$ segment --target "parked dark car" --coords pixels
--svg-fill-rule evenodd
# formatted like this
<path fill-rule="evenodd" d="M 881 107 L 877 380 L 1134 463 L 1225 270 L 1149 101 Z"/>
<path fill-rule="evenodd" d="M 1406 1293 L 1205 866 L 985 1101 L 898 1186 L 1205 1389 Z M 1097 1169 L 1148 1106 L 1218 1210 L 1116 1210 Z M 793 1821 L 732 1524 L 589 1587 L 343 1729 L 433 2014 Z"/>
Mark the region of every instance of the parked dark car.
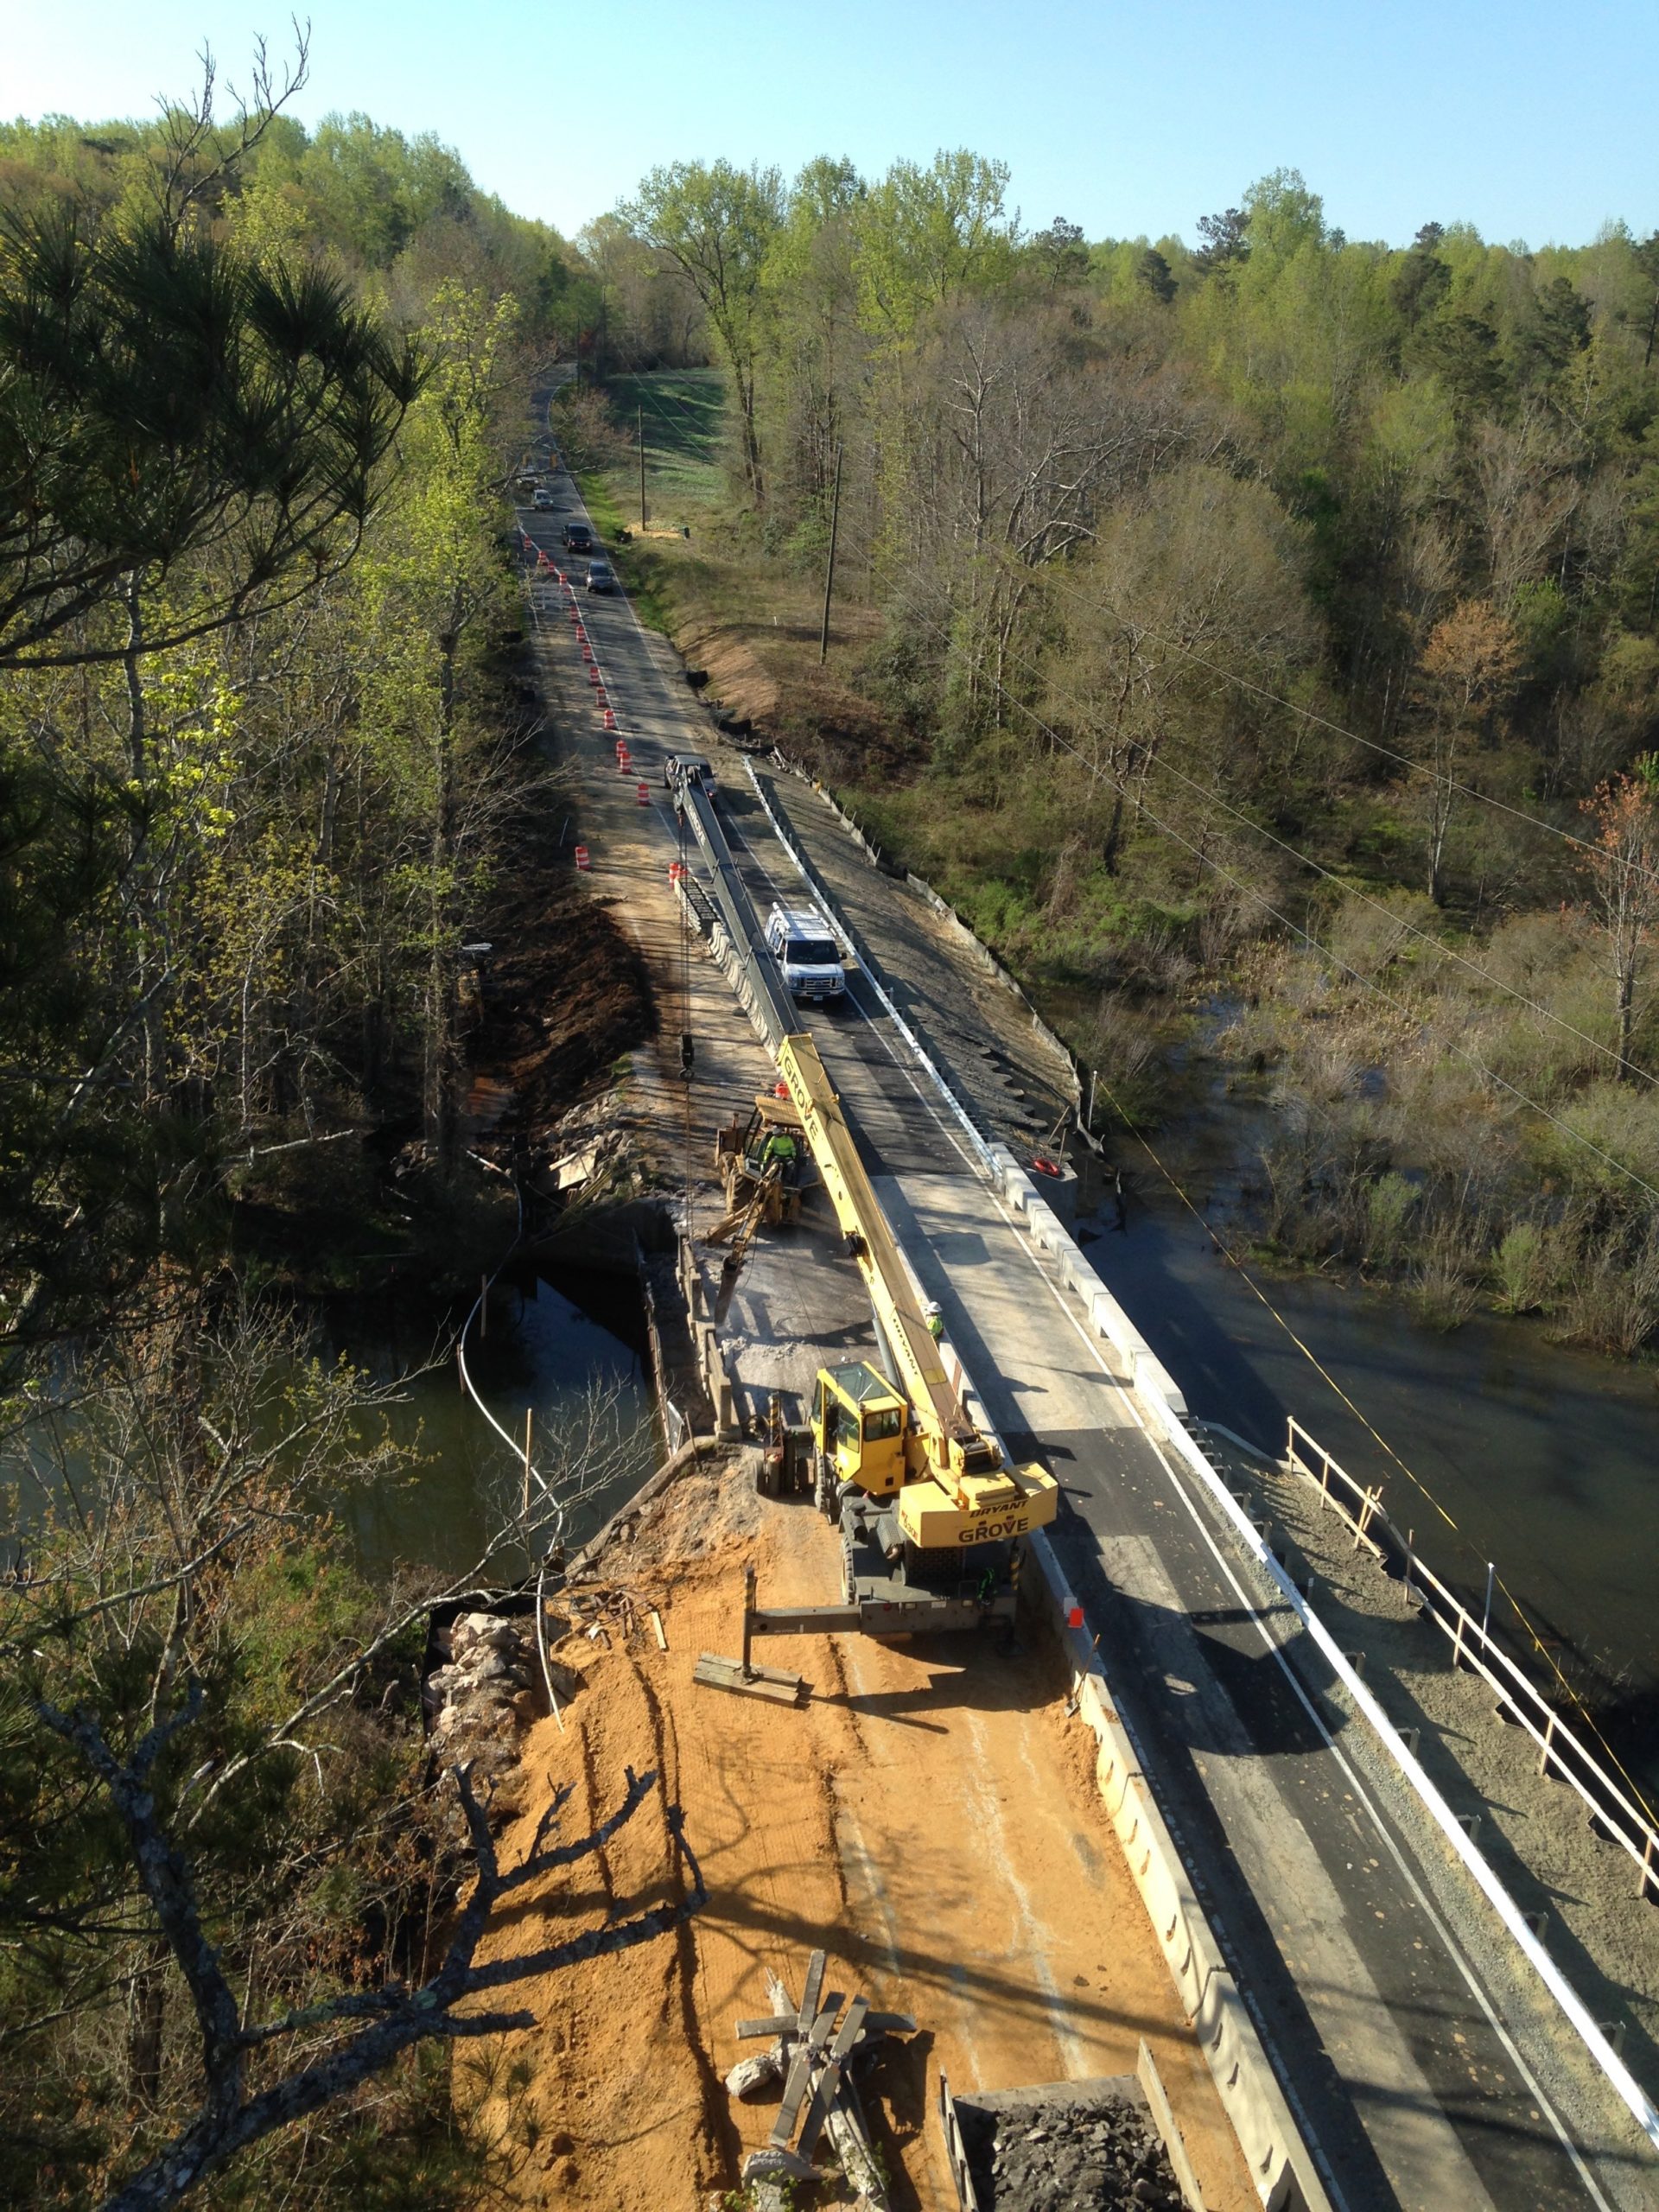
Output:
<path fill-rule="evenodd" d="M 591 553 L 594 549 L 594 537 L 591 528 L 586 522 L 572 521 L 563 526 L 562 536 L 564 548 L 568 550 L 579 553 Z"/>

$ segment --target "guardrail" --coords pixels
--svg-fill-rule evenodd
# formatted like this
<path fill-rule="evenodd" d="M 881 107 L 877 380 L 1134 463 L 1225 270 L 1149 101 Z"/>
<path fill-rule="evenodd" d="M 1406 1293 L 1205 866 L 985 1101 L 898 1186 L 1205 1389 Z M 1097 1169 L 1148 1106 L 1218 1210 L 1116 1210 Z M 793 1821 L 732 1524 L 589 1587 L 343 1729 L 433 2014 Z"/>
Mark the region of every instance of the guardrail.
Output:
<path fill-rule="evenodd" d="M 1359 1717 L 1367 1722 L 1403 1781 L 1487 1902 L 1511 1942 L 1521 1952 L 1599 2071 L 1654 2148 L 1659 2151 L 1659 2113 L 1543 1943 L 1374 1694 L 1278 1560 L 1183 1421 L 1154 1400 L 1146 1408 L 1166 1442 L 1198 1480 L 1256 1571 L 1272 1585 L 1277 1599 L 1297 1620 Z"/>
<path fill-rule="evenodd" d="M 1380 1559 L 1391 1549 L 1403 1569 L 1405 1596 L 1452 1642 L 1453 1667 L 1467 1665 L 1486 1681 L 1498 1695 L 1500 1717 L 1522 1728 L 1540 1748 L 1539 1773 L 1551 1774 L 1573 1789 L 1592 1815 L 1600 1833 L 1627 1853 L 1637 1869 L 1637 1896 L 1644 1898 L 1659 1879 L 1659 1827 L 1608 1771 L 1533 1681 L 1492 1636 L 1489 1615 L 1478 1618 L 1424 1561 L 1409 1531 L 1403 1535 L 1382 1503 L 1381 1485 L 1366 1487 L 1348 1473 L 1294 1417 L 1289 1419 L 1286 1468 L 1319 1491 L 1322 1510 L 1332 1510 Z M 1386 1544 L 1373 1533 L 1379 1526 L 1388 1533 Z"/>
<path fill-rule="evenodd" d="M 715 812 L 710 796 L 697 781 L 683 777 L 676 787 L 677 802 L 682 805 L 710 868 L 714 902 L 733 950 L 744 969 L 754 1001 L 751 1010 L 774 1053 L 785 1038 L 800 1027 L 794 1006 L 778 974 L 776 964 L 760 938 L 758 919 Z"/>

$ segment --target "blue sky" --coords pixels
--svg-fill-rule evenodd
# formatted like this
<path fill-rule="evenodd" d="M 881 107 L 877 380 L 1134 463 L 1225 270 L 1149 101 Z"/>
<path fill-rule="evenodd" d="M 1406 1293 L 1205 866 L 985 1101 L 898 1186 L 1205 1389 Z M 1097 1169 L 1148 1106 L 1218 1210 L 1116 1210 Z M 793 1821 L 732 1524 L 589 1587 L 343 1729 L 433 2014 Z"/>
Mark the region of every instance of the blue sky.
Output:
<path fill-rule="evenodd" d="M 1010 164 L 1010 200 L 1035 227 L 1062 213 L 1095 236 L 1194 232 L 1198 215 L 1236 201 L 1250 180 L 1279 165 L 1299 168 L 1350 236 L 1405 241 L 1425 219 L 1468 219 L 1497 240 L 1583 242 L 1611 216 L 1644 234 L 1659 227 L 1659 156 L 1652 98 L 1659 73 L 1659 7 L 1651 0 L 1584 0 L 1570 10 L 1534 0 L 1258 1 L 1249 8 L 1194 0 L 1050 0 L 1039 9 L 964 0 L 630 0 L 314 1 L 312 83 L 295 111 L 309 124 L 331 109 L 360 109 L 410 133 L 430 130 L 459 149 L 480 184 L 569 232 L 609 207 L 656 162 L 720 155 L 795 168 L 817 152 L 849 153 L 864 172 L 962 143 Z M 226 77 L 239 76 L 256 29 L 284 35 L 285 16 L 237 0 L 11 0 L 0 61 L 0 114 L 128 115 L 187 84 L 208 29 Z"/>

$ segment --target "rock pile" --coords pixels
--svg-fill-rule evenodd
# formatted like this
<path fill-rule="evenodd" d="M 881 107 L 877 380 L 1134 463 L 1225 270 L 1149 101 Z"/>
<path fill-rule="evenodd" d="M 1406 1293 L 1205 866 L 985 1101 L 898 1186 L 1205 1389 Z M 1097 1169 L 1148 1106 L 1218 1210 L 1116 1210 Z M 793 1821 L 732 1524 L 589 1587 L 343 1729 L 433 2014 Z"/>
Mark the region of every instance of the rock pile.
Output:
<path fill-rule="evenodd" d="M 442 1768 L 470 1761 L 472 1783 L 496 1826 L 518 1810 L 518 1733 L 543 1708 L 534 1684 L 536 1664 L 530 1624 L 475 1611 L 461 1615 L 447 1628 L 436 1630 L 436 1642 L 445 1661 L 427 1677 L 423 1697 L 430 1724 L 429 1748 L 435 1765 Z"/>
<path fill-rule="evenodd" d="M 1106 2103 L 1090 2107 L 1020 2106 L 998 2112 L 988 2139 L 969 2146 L 975 2183 L 985 2212 L 1181 2212 L 1182 2197 L 1162 2141 L 1145 2109 L 1134 2104 Z"/>

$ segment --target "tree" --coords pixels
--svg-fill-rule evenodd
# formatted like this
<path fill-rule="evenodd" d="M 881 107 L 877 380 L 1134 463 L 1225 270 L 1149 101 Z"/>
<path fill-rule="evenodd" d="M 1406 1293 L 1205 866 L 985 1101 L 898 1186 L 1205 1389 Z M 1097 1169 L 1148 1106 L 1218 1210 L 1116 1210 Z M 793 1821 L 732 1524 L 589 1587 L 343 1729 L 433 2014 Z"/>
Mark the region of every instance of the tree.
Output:
<path fill-rule="evenodd" d="M 1240 265 L 1248 259 L 1251 250 L 1249 234 L 1249 219 L 1243 208 L 1231 207 L 1219 213 L 1199 217 L 1198 227 L 1204 244 L 1193 255 L 1194 265 L 1207 275 Z"/>
<path fill-rule="evenodd" d="M 1440 225 L 1425 225 L 1395 270 L 1390 288 L 1394 305 L 1409 329 L 1439 309 L 1451 289 L 1451 269 L 1435 250 L 1444 234 Z"/>
<path fill-rule="evenodd" d="M 111 1748 L 95 1713 L 42 1708 L 47 1725 L 79 1751 L 120 1823 L 169 1955 L 188 1988 L 200 2042 L 201 2106 L 189 2126 L 106 2198 L 103 2212 L 163 2212 L 242 2151 L 343 2099 L 414 2045 L 431 2038 L 471 2038 L 533 2028 L 537 2017 L 529 2010 L 463 2009 L 474 1999 L 591 1959 L 636 1948 L 680 1926 L 707 1902 L 707 1891 L 678 1807 L 665 1808 L 665 1822 L 690 1881 L 672 1870 L 679 1896 L 637 1913 L 507 1959 L 480 1963 L 476 1950 L 499 1906 L 533 1883 L 603 1850 L 658 1787 L 658 1774 L 627 1771 L 617 1808 L 586 1834 L 570 1843 L 553 1840 L 572 1789 L 566 1784 L 541 1818 L 529 1849 L 516 1867 L 501 1869 L 488 1819 L 462 1764 L 451 1769 L 476 1860 L 473 1885 L 438 1969 L 415 1987 L 395 1981 L 299 2008 L 264 2021 L 249 2021 L 207 1931 L 188 1859 L 157 1812 L 151 1779 L 158 1758 L 201 1707 L 196 1684 L 183 1702 L 162 1716 L 124 1758 Z M 276 2052 L 294 2053 L 287 2069 L 251 2092 L 250 2061 Z"/>
<path fill-rule="evenodd" d="M 1619 1078 L 1632 1083 L 1641 1072 L 1631 1058 L 1634 1033 L 1643 1007 L 1642 993 L 1659 923 L 1659 755 L 1643 754 L 1633 770 L 1602 783 L 1581 807 L 1594 825 L 1594 838 L 1584 858 L 1614 994 Z"/>
<path fill-rule="evenodd" d="M 785 210 L 779 172 L 756 165 L 741 171 L 721 158 L 712 164 L 681 162 L 653 169 L 641 183 L 637 198 L 619 211 L 639 234 L 671 259 L 697 294 L 733 376 L 741 429 L 744 467 L 750 493 L 759 505 L 765 494 L 756 416 L 756 371 L 761 340 L 764 267 Z"/>
<path fill-rule="evenodd" d="M 1465 756 L 1510 690 L 1521 661 L 1520 645 L 1513 623 L 1487 601 L 1465 601 L 1432 629 L 1418 666 L 1429 711 L 1427 807 L 1428 838 L 1427 890 L 1437 905 L 1444 900 L 1446 841 L 1457 803 Z"/>
<path fill-rule="evenodd" d="M 149 654 L 269 612 L 350 561 L 378 493 L 380 467 L 422 378 L 414 348 L 385 337 L 338 279 L 317 265 L 261 267 L 205 230 L 154 210 L 117 223 L 51 202 L 0 218 L 0 667 L 72 665 L 124 658 L 130 644 L 122 602 L 132 584 L 152 590 L 189 569 L 192 587 L 142 639 Z"/>
<path fill-rule="evenodd" d="M 1007 274 L 1012 265 L 1016 229 L 1003 213 L 1009 172 L 1005 164 L 958 149 L 940 150 L 927 167 L 904 161 L 895 162 L 880 183 L 871 188 L 856 210 L 861 292 L 867 326 L 895 346 L 908 345 L 925 317 L 970 291 L 990 288 Z"/>
<path fill-rule="evenodd" d="M 477 1965 L 480 1936 L 503 1898 L 603 1846 L 652 1794 L 655 1777 L 628 1777 L 617 1809 L 585 1840 L 556 1845 L 556 1802 L 518 1868 L 499 1867 L 483 1777 L 451 1770 L 465 1826 L 452 1840 L 439 1803 L 423 1786 L 417 1678 L 431 1607 L 486 1590 L 511 1555 L 543 1556 L 563 1538 L 569 1509 L 616 1476 L 615 1433 L 597 1402 L 544 1442 L 528 1491 L 513 1470 L 483 1553 L 457 1576 L 397 1571 L 373 1589 L 356 1570 L 337 1510 L 357 1491 L 404 1475 L 413 1457 L 383 1429 L 400 1389 L 308 1358 L 302 1333 L 272 1310 L 234 1304 L 215 1314 L 183 1295 L 147 1336 L 58 1375 L 68 1406 L 12 1405 L 6 1457 L 38 1502 L 0 1591 L 0 1993 L 9 2024 L 0 2127 L 27 2157 L 22 2195 L 83 2203 L 89 2176 L 124 2209 L 168 2205 L 230 2158 L 334 2105 L 420 2040 L 489 2032 L 467 2000 L 563 1963 L 648 1941 L 696 1909 L 703 1892 L 693 1856 L 664 1867 L 662 1900 L 625 1923 L 576 1931 L 539 1957 Z M 461 1878 L 461 1917 L 434 1963 L 426 1932 Z M 469 1897 L 454 1851 L 465 1845 L 477 1870 Z M 681 1856 L 677 1814 L 666 1808 L 671 1857 Z"/>
<path fill-rule="evenodd" d="M 1177 286 L 1166 257 L 1157 248 L 1148 247 L 1141 254 L 1136 265 L 1135 282 L 1160 305 L 1169 305 L 1176 296 Z"/>
<path fill-rule="evenodd" d="M 1081 226 L 1057 216 L 1046 230 L 1034 234 L 1028 242 L 1027 250 L 1051 288 L 1080 283 L 1087 276 L 1089 264 L 1088 249 Z"/>
<path fill-rule="evenodd" d="M 1633 248 L 1633 255 L 1639 270 L 1651 289 L 1651 296 L 1648 305 L 1643 345 L 1643 366 L 1644 372 L 1651 366 L 1656 341 L 1659 338 L 1659 232 L 1656 232 Z"/>

